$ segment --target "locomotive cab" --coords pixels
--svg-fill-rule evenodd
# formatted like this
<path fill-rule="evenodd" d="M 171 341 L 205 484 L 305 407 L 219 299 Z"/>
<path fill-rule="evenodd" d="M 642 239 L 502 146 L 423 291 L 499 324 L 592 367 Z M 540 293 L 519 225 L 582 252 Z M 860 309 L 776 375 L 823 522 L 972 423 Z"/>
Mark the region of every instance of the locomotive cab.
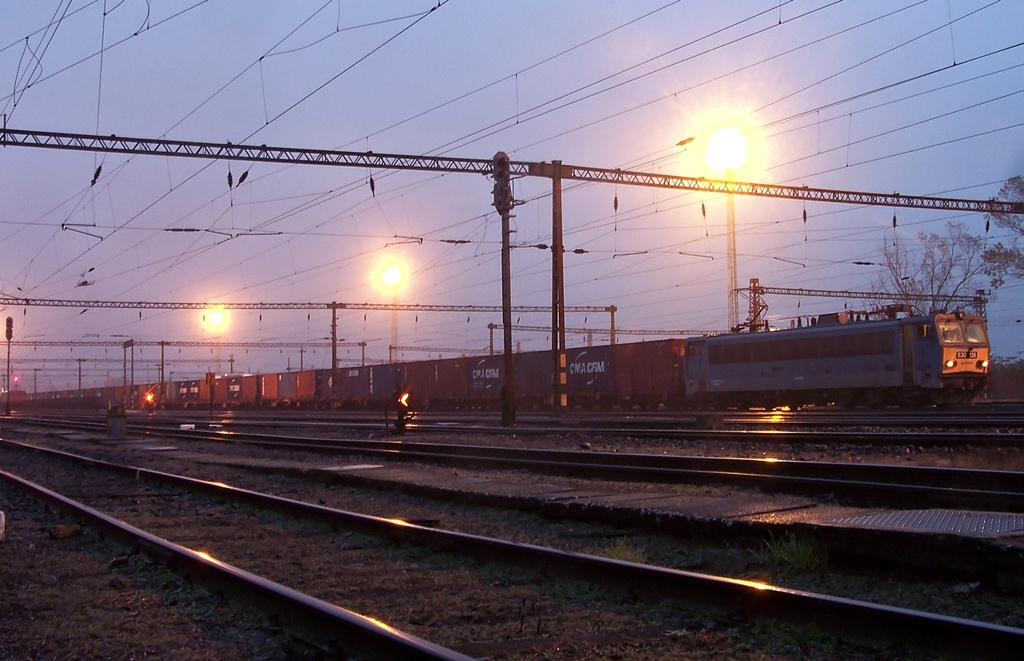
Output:
<path fill-rule="evenodd" d="M 913 343 L 907 342 L 905 346 L 905 358 L 908 374 L 913 372 L 913 385 L 929 392 L 934 403 L 943 404 L 970 401 L 985 390 L 989 364 L 989 341 L 983 318 L 977 315 L 959 312 L 948 314 L 935 314 L 929 318 L 913 320 Z"/>

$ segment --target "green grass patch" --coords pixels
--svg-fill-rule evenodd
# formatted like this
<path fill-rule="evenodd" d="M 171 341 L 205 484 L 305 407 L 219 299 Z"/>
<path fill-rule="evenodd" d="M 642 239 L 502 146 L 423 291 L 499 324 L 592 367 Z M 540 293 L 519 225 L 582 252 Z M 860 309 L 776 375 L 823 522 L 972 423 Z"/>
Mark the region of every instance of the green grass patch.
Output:
<path fill-rule="evenodd" d="M 787 565 L 799 571 L 825 570 L 828 566 L 828 550 L 825 544 L 818 540 L 811 538 L 799 539 L 790 531 L 781 537 L 777 538 L 773 535 L 764 542 L 764 546 L 760 554 L 762 561 L 777 566 Z"/>
<path fill-rule="evenodd" d="M 647 555 L 645 550 L 632 544 L 627 538 L 619 537 L 598 553 L 607 558 L 615 560 L 626 561 L 641 564 L 647 564 Z"/>

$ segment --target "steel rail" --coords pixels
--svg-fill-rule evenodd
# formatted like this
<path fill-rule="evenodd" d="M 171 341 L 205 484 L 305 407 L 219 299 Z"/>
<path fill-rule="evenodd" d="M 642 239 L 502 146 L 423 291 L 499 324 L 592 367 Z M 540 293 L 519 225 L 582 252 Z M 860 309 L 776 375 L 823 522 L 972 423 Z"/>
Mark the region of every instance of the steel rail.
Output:
<path fill-rule="evenodd" d="M 284 511 L 297 516 L 324 521 L 374 535 L 476 557 L 483 557 L 593 581 L 605 585 L 612 584 L 651 592 L 675 600 L 727 610 L 741 609 L 748 616 L 802 626 L 815 625 L 845 638 L 874 643 L 885 641 L 911 645 L 919 649 L 966 659 L 1015 659 L 1024 644 L 1024 629 L 773 586 L 767 584 L 628 562 L 413 524 L 341 510 L 193 478 L 107 462 L 53 450 L 15 444 L 69 460 L 178 487 L 197 490 L 225 499 Z M 57 497 L 55 504 L 63 505 L 66 499 L 41 488 L 42 498 Z M 122 525 L 100 514 L 102 525 Z"/>
<path fill-rule="evenodd" d="M 691 436 L 697 431 L 718 433 L 727 440 L 729 435 L 752 431 L 765 434 L 764 428 L 807 428 L 811 433 L 842 434 L 855 443 L 870 443 L 875 439 L 906 441 L 907 445 L 985 444 L 991 441 L 1024 444 L 1024 406 L 1020 403 L 980 404 L 936 410 L 884 410 L 878 411 L 831 409 L 826 410 L 774 411 L 701 410 L 685 411 L 576 411 L 558 416 L 541 412 L 527 412 L 517 416 L 517 433 L 530 433 L 531 427 L 541 427 L 546 432 L 606 433 L 610 431 L 624 434 L 656 432 L 674 436 Z M 228 408 L 219 412 L 234 425 L 267 424 L 269 418 L 286 421 L 287 426 L 318 426 L 340 428 L 353 422 L 378 422 L 383 416 L 382 411 L 328 410 L 263 411 Z M 427 411 L 416 411 L 414 426 L 421 431 L 437 431 L 485 433 L 496 430 L 505 433 L 509 430 L 498 427 L 498 414 L 484 411 Z M 886 437 L 887 428 L 916 428 L 928 431 Z M 963 429 L 1006 428 L 997 435 L 965 434 Z M 188 412 L 169 410 L 153 412 L 156 417 L 183 416 Z"/>
<path fill-rule="evenodd" d="M 931 426 L 935 427 L 977 424 L 987 426 L 991 424 L 1013 424 L 1024 428 L 1024 402 L 979 402 L 972 404 L 937 408 L 915 409 L 833 409 L 811 408 L 792 411 L 749 411 L 733 410 L 721 411 L 716 414 L 726 423 L 743 424 L 768 422 L 828 425 L 833 426 L 851 424 L 878 426 Z"/>
<path fill-rule="evenodd" d="M 383 458 L 390 461 L 423 462 L 468 468 L 523 470 L 590 479 L 646 481 L 664 483 L 728 484 L 775 493 L 792 493 L 818 496 L 832 495 L 851 503 L 961 507 L 1000 511 L 1024 512 L 1024 482 L 1017 472 L 867 464 L 849 464 L 756 459 L 568 451 L 422 443 L 413 441 L 335 440 L 243 434 L 233 432 L 196 430 L 183 432 L 170 430 L 170 436 L 196 439 L 197 431 L 208 440 L 255 444 L 329 453 L 355 453 Z M 166 436 L 168 431 L 160 431 L 155 435 Z"/>
<path fill-rule="evenodd" d="M 934 447 L 1024 445 L 1024 434 L 1011 432 L 986 434 L 961 430 L 947 431 L 930 428 L 937 426 L 971 429 L 982 427 L 1024 427 L 1024 415 L 1003 413 L 948 413 L 924 415 L 901 411 L 885 415 L 859 415 L 850 412 L 748 413 L 733 411 L 696 411 L 663 414 L 647 413 L 616 416 L 603 413 L 594 415 L 580 414 L 557 416 L 524 414 L 515 430 L 498 425 L 496 414 L 455 412 L 417 412 L 407 429 L 423 433 L 472 434 L 559 435 L 567 433 L 689 440 L 694 439 L 739 442 L 838 443 L 862 446 L 891 445 Z M 287 421 L 288 426 L 321 425 L 325 427 L 362 429 L 367 428 L 380 429 L 385 412 L 351 412 L 337 411 L 319 415 L 306 412 Z M 872 426 L 924 427 L 928 431 L 910 431 L 893 434 L 865 429 Z M 739 425 L 761 426 L 772 424 L 782 427 L 815 427 L 819 429 L 786 430 L 721 428 Z M 241 426 L 270 424 L 263 418 L 252 420 L 235 417 L 230 419 L 231 424 Z M 188 413 L 167 411 L 164 415 L 188 418 Z"/>
<path fill-rule="evenodd" d="M 410 441 L 364 441 L 358 440 L 328 441 L 296 438 L 294 447 L 321 448 L 327 452 L 348 451 L 408 462 L 422 461 L 473 468 L 520 469 L 594 479 L 649 481 L 663 483 L 730 484 L 769 492 L 817 495 L 833 494 L 849 502 L 886 503 L 901 506 L 912 504 L 963 507 L 1002 511 L 1024 512 L 1024 482 L 1016 472 L 870 464 L 852 464 L 718 457 L 552 450 L 426 443 Z M 223 430 L 210 433 L 214 440 L 228 439 L 233 442 L 279 444 L 281 439 L 276 436 L 237 435 Z"/>
<path fill-rule="evenodd" d="M 135 425 L 131 428 L 146 435 L 200 441 L 230 442 L 332 454 L 355 453 L 401 462 L 422 462 L 470 468 L 517 469 L 591 479 L 646 481 L 664 483 L 728 484 L 775 493 L 792 493 L 816 496 L 832 495 L 851 503 L 887 504 L 903 507 L 911 505 L 971 508 L 990 511 L 1024 512 L 1024 483 L 1019 472 L 1008 471 L 874 464 L 862 464 L 742 458 L 537 449 L 437 443 L 409 440 L 324 439 L 291 435 L 246 433 L 215 429 L 186 429 Z M 781 442 L 791 434 L 774 433 L 767 436 Z M 67 427 L 73 426 L 65 420 L 52 424 Z"/>
<path fill-rule="evenodd" d="M 831 443 L 867 447 L 882 445 L 917 447 L 1007 447 L 1024 446 L 1024 433 L 1014 432 L 980 434 L 970 429 L 998 427 L 1024 427 L 1024 417 L 1006 415 L 996 418 L 965 418 L 945 417 L 926 420 L 898 417 L 883 419 L 843 416 L 822 418 L 784 417 L 765 422 L 764 417 L 749 417 L 735 413 L 701 413 L 669 417 L 647 417 L 630 420 L 574 418 L 542 416 L 522 418 L 515 429 L 498 425 L 494 414 L 470 415 L 467 422 L 445 422 L 428 413 L 417 412 L 407 426 L 408 431 L 422 434 L 543 436 L 568 434 L 641 438 L 784 444 L 812 444 Z M 291 419 L 281 423 L 289 427 L 320 427 L 337 430 L 345 429 L 378 431 L 388 427 L 382 411 L 370 412 L 335 412 L 323 417 Z M 845 431 L 795 428 L 803 427 L 897 426 L 901 428 L 916 426 L 930 428 L 929 421 L 939 426 L 965 428 L 953 431 L 932 430 L 895 433 L 863 430 Z M 265 419 L 222 418 L 222 423 L 243 427 L 273 425 L 272 421 Z M 795 429 L 721 429 L 723 425 L 762 426 L 766 423 Z M 16 412 L 18 419 L 47 423 L 33 411 Z M 192 422 L 195 418 L 187 412 L 170 413 L 177 420 Z"/>
<path fill-rule="evenodd" d="M 136 546 L 149 555 L 160 559 L 170 568 L 213 592 L 221 591 L 241 599 L 248 604 L 257 604 L 292 629 L 315 633 L 324 640 L 340 640 L 343 644 L 373 659 L 401 659 L 445 661 L 473 661 L 470 657 L 434 644 L 375 621 L 369 618 L 310 596 L 133 527 L 44 487 L 28 481 L 6 471 L 0 471 L 0 477 L 41 501 L 51 504 L 76 519 L 129 547 Z"/>
<path fill-rule="evenodd" d="M 868 431 L 768 430 L 709 429 L 695 421 L 686 423 L 607 426 L 581 424 L 529 427 L 512 429 L 495 425 L 468 425 L 460 428 L 452 425 L 422 423 L 414 421 L 408 425 L 409 432 L 436 433 L 542 435 L 555 435 L 571 433 L 583 435 L 689 440 L 704 440 L 728 442 L 785 444 L 813 444 L 832 443 L 865 447 L 888 445 L 932 447 L 984 446 L 1018 446 L 1024 444 L 1024 435 L 1017 433 L 979 435 L 975 432 L 946 431 L 884 433 Z M 828 424 L 819 421 L 818 426 Z"/>

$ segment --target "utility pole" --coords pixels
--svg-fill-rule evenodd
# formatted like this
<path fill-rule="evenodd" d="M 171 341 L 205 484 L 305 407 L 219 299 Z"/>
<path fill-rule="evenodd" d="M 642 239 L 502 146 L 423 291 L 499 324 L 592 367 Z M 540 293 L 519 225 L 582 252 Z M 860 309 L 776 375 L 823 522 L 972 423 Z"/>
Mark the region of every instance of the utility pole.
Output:
<path fill-rule="evenodd" d="M 567 385 L 566 360 L 564 281 L 564 256 L 562 210 L 561 160 L 553 160 L 551 164 L 552 196 L 552 313 L 551 333 L 552 351 L 552 411 L 558 415 L 567 404 L 565 390 Z"/>
<path fill-rule="evenodd" d="M 126 409 L 129 408 L 130 394 L 128 383 L 128 367 L 127 350 L 132 347 L 132 381 L 134 381 L 134 339 L 129 339 L 122 343 L 123 351 L 123 372 L 124 394 L 124 405 Z"/>
<path fill-rule="evenodd" d="M 160 386 L 159 390 L 160 394 L 160 405 L 167 401 L 168 397 L 167 386 L 164 378 L 165 360 L 165 347 L 167 343 L 164 341 L 159 341 L 160 351 Z"/>
<path fill-rule="evenodd" d="M 515 415 L 515 372 L 514 357 L 512 353 L 512 339 L 510 239 L 510 225 L 511 213 L 514 203 L 511 187 L 511 166 L 509 158 L 505 152 L 499 151 L 493 156 L 493 204 L 501 218 L 501 235 L 502 239 L 501 258 L 503 338 L 504 342 L 504 384 L 502 390 L 502 425 L 507 426 L 514 426 L 516 422 Z"/>
<path fill-rule="evenodd" d="M 11 341 L 13 337 L 13 317 L 6 317 L 7 361 L 7 365 L 6 388 L 7 392 L 6 397 L 6 404 L 5 408 L 7 417 L 11 412 L 10 400 L 11 388 Z"/>
<path fill-rule="evenodd" d="M 728 327 L 732 333 L 739 332 L 738 286 L 736 236 L 735 197 L 732 193 L 727 198 L 727 281 Z"/>
<path fill-rule="evenodd" d="M 331 321 L 331 345 L 332 349 L 331 376 L 331 408 L 333 409 L 336 405 L 336 393 L 338 376 L 337 363 L 338 365 L 337 346 L 338 341 L 337 334 L 337 313 L 338 305 L 335 301 L 330 304 L 332 316 Z"/>

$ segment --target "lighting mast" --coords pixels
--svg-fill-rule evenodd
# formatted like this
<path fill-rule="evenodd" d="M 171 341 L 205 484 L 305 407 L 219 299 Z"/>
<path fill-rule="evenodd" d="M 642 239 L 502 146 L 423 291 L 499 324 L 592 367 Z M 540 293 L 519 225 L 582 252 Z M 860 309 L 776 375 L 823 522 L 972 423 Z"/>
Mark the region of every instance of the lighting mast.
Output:
<path fill-rule="evenodd" d="M 706 161 L 716 173 L 724 173 L 726 180 L 732 181 L 736 170 L 745 162 L 748 148 L 746 136 L 736 127 L 725 127 L 717 130 L 710 136 L 705 154 Z M 739 327 L 738 280 L 736 257 L 735 196 L 730 191 L 726 199 L 727 206 L 726 230 L 727 236 L 727 266 L 728 274 L 727 291 L 728 313 L 728 327 L 731 332 L 737 332 Z"/>

